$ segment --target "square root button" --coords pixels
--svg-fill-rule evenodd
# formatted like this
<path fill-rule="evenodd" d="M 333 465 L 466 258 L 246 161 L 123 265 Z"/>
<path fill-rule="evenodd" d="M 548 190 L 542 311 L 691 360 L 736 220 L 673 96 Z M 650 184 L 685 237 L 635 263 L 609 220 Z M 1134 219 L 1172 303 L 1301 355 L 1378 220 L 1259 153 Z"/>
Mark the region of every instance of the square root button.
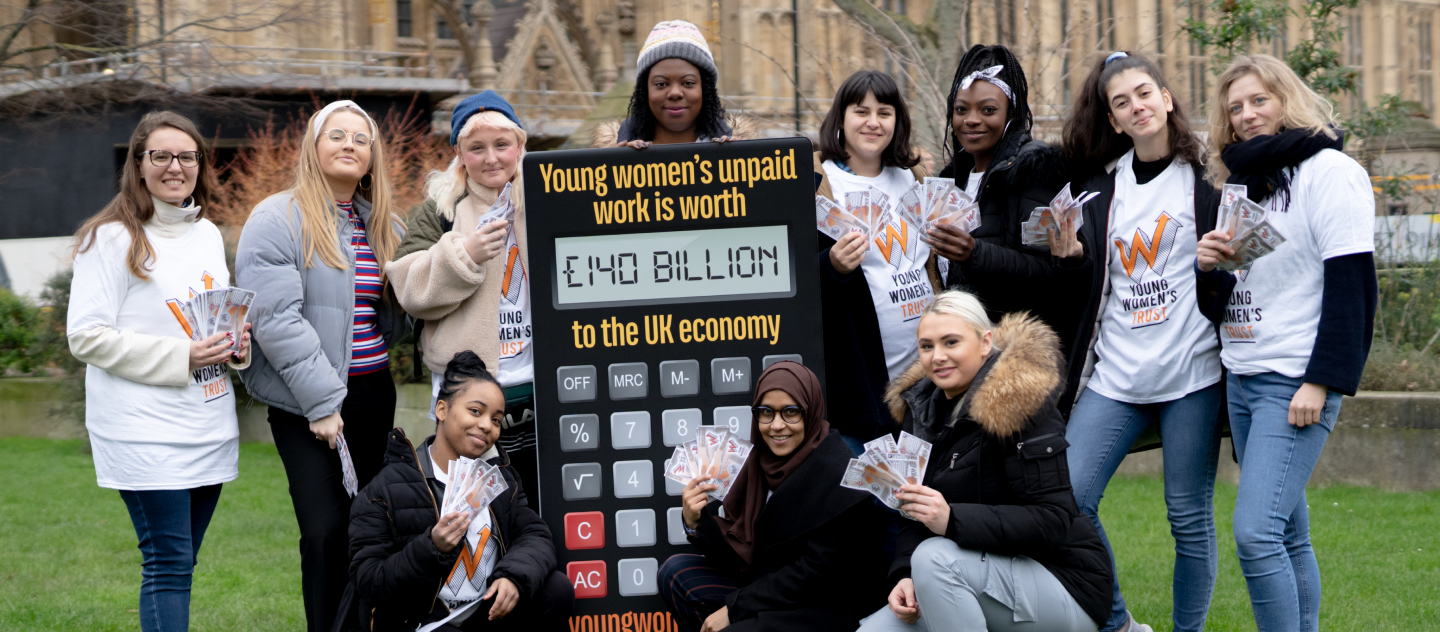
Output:
<path fill-rule="evenodd" d="M 602 486 L 601 478 L 602 472 L 600 463 L 580 463 L 562 465 L 562 497 L 566 500 L 579 500 L 600 498 Z"/>
<path fill-rule="evenodd" d="M 699 395 L 700 369 L 698 360 L 673 360 L 660 362 L 659 371 L 661 382 L 661 397 L 668 398 L 695 396 Z"/>
<path fill-rule="evenodd" d="M 622 559 L 618 561 L 618 588 L 621 596 L 635 596 L 656 595 L 658 586 L 657 578 L 658 564 L 656 558 L 637 558 L 635 559 Z M 580 597 L 577 587 L 576 597 Z"/>
<path fill-rule="evenodd" d="M 606 561 L 576 561 L 568 563 L 566 567 L 566 576 L 570 579 L 576 599 L 589 598 L 602 598 L 607 595 L 608 585 Z"/>
<path fill-rule="evenodd" d="M 616 511 L 616 545 L 620 547 L 647 547 L 656 545 L 656 512 L 652 509 L 633 509 Z"/>
<path fill-rule="evenodd" d="M 733 357 L 731 358 L 716 358 L 711 361 L 711 374 L 712 392 L 717 395 L 750 393 L 752 376 L 750 367 L 751 363 L 749 357 Z"/>
<path fill-rule="evenodd" d="M 596 397 L 597 386 L 596 379 L 596 369 L 592 364 L 583 366 L 565 366 L 557 369 L 557 382 L 558 400 L 563 403 L 595 401 Z"/>
<path fill-rule="evenodd" d="M 608 376 L 609 396 L 611 400 L 626 400 L 643 399 L 648 395 L 648 368 L 646 363 L 640 362 L 611 364 L 608 368 Z"/>

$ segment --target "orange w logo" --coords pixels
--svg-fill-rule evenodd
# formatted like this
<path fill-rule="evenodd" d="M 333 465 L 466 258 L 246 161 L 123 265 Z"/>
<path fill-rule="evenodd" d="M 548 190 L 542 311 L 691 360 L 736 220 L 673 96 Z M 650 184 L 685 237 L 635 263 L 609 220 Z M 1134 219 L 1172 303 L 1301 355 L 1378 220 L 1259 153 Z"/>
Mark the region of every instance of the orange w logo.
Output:
<path fill-rule="evenodd" d="M 1173 222 L 1168 213 L 1162 212 L 1156 220 L 1157 224 L 1152 235 L 1147 236 L 1142 230 L 1137 229 L 1128 247 L 1122 239 L 1117 238 L 1113 241 L 1120 253 L 1120 259 L 1127 275 L 1134 281 L 1140 281 L 1145 271 L 1145 267 L 1141 267 L 1138 275 L 1135 271 L 1142 257 L 1145 262 L 1145 266 L 1155 273 L 1157 277 L 1163 276 L 1165 266 L 1173 246 L 1177 229 L 1183 226 Z"/>
<path fill-rule="evenodd" d="M 908 233 L 908 226 L 904 220 L 899 220 L 899 224 L 901 228 L 897 231 L 893 225 L 886 225 L 880 235 L 874 239 L 875 244 L 882 252 L 890 264 L 898 269 L 901 257 L 909 255 L 909 249 L 907 241 Z"/>
<path fill-rule="evenodd" d="M 490 527 L 482 527 L 478 543 L 473 550 L 469 548 L 468 539 L 462 548 L 450 575 L 446 582 L 454 581 L 454 574 L 464 568 L 464 579 L 473 579 L 481 560 L 484 549 L 491 535 Z"/>

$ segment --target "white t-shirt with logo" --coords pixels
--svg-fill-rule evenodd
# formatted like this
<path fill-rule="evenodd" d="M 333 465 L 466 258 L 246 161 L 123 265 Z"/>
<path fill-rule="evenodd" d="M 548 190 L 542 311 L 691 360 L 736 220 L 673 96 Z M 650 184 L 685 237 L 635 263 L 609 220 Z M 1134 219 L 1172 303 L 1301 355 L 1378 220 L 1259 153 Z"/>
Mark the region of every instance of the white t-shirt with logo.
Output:
<path fill-rule="evenodd" d="M 1282 205 L 1273 197 L 1262 204 L 1268 208 L 1267 220 L 1286 240 L 1270 254 L 1255 261 L 1248 270 L 1236 272 L 1237 282 L 1227 307 L 1221 330 L 1223 365 L 1240 376 L 1271 372 L 1294 378 L 1304 377 L 1317 334 L 1324 286 L 1324 260 L 1346 255 L 1374 251 L 1374 192 L 1367 172 L 1355 161 L 1340 151 L 1325 149 L 1295 167 L 1290 183 L 1291 201 L 1287 211 L 1275 210 Z"/>
<path fill-rule="evenodd" d="M 1175 400 L 1220 381 L 1219 344 L 1212 325 L 1198 309 L 1194 266 L 1198 246 L 1194 205 L 1194 174 L 1184 161 L 1176 158 L 1162 173 L 1144 185 L 1137 183 L 1133 172 L 1134 150 L 1122 155 L 1116 167 L 1115 190 L 1110 212 L 1105 252 L 1110 290 L 1101 313 L 1094 371 L 1087 387 L 1108 398 L 1137 405 Z"/>
<path fill-rule="evenodd" d="M 457 559 L 439 591 L 438 598 L 450 612 L 447 617 L 421 627 L 419 631 L 426 632 L 444 624 L 458 626 L 470 617 L 488 589 L 488 581 L 499 558 L 498 542 L 493 537 L 492 513 L 487 509 L 475 515 L 468 527 L 465 541 L 457 546 L 461 549 Z M 449 482 L 448 474 L 435 462 L 432 451 L 430 458 L 434 475 L 437 481 L 448 486 Z"/>
<path fill-rule="evenodd" d="M 920 315 L 933 299 L 934 293 L 926 272 L 925 264 L 931 249 L 920 237 L 919 232 L 901 218 L 895 216 L 884 231 L 872 231 L 870 243 L 860 265 L 868 284 L 876 311 L 888 374 L 891 379 L 899 377 L 918 356 L 916 337 Z M 876 178 L 861 177 L 842 170 L 831 161 L 825 161 L 823 167 L 837 201 L 842 200 L 845 193 L 866 190 L 873 186 L 886 194 L 892 207 L 915 180 L 910 169 L 886 166 Z"/>
<path fill-rule="evenodd" d="M 501 295 L 498 306 L 500 345 L 499 361 L 496 377 L 503 388 L 532 382 L 534 377 L 533 334 L 531 319 L 530 285 L 522 253 L 512 224 L 506 240 L 504 271 L 501 276 Z"/>
<path fill-rule="evenodd" d="M 173 387 L 144 384 L 113 375 L 95 366 L 86 367 L 86 424 L 93 450 L 99 487 L 126 490 L 188 489 L 235 480 L 238 475 L 238 428 L 233 387 L 226 363 L 192 370 L 189 386 Z M 77 256 L 66 329 L 72 334 L 98 325 L 145 335 L 190 339 L 177 306 L 203 290 L 228 287 L 230 279 L 221 234 L 214 224 L 201 218 L 182 237 L 168 238 L 145 232 L 154 252 L 148 281 L 137 278 L 127 267 L 130 234 L 117 222 L 99 227 L 92 247 Z"/>

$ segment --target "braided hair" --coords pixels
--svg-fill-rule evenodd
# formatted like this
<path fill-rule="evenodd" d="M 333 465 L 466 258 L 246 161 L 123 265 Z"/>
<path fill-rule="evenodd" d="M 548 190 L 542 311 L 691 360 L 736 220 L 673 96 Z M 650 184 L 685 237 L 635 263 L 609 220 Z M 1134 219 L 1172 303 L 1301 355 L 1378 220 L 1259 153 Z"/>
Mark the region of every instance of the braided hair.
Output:
<path fill-rule="evenodd" d="M 466 350 L 456 354 L 447 364 L 437 400 L 444 400 L 449 404 L 458 393 L 467 385 L 476 381 L 483 383 L 488 382 L 500 386 L 494 375 L 489 372 L 483 360 L 471 350 Z"/>
<path fill-rule="evenodd" d="M 730 133 L 726 122 L 726 113 L 718 93 L 718 78 L 707 70 L 698 68 L 701 77 L 702 105 L 695 122 L 697 138 L 716 138 Z M 657 120 L 649 107 L 648 78 L 653 64 L 639 75 L 641 81 L 637 83 L 628 108 L 626 121 L 630 126 L 629 131 L 633 139 L 649 141 L 653 141 Z"/>
<path fill-rule="evenodd" d="M 1001 141 L 1030 132 L 1033 121 L 1028 101 L 1028 84 L 1020 62 L 1006 46 L 998 45 L 975 45 L 962 57 L 957 67 L 948 98 L 946 126 L 951 132 L 945 141 L 943 155 L 953 164 L 955 155 L 963 150 L 952 126 L 956 99 L 961 81 L 971 73 L 999 65 L 1004 67 L 996 76 L 1009 86 L 1013 94 L 1007 110 L 1008 125 Z"/>

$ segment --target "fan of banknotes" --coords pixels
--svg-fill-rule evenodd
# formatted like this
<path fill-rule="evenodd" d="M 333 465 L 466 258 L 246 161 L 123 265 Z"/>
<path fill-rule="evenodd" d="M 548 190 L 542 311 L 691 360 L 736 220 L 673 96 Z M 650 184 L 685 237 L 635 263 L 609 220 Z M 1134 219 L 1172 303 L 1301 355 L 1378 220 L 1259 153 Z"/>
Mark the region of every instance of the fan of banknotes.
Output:
<path fill-rule="evenodd" d="M 232 350 L 239 350 L 248 312 L 255 296 L 254 292 L 232 287 L 227 287 L 198 292 L 188 300 L 179 302 L 171 301 L 172 307 L 178 306 L 178 312 L 183 318 L 192 341 L 200 341 L 217 333 L 229 332 Z"/>
<path fill-rule="evenodd" d="M 1097 196 L 1099 192 L 1084 192 L 1072 198 L 1070 186 L 1068 182 L 1055 196 L 1048 207 L 1035 208 L 1028 219 L 1022 223 L 1022 243 L 1027 246 L 1049 248 L 1049 232 L 1053 231 L 1058 238 L 1060 231 L 1060 224 L 1073 217 L 1075 230 L 1079 230 L 1083 224 L 1082 206 Z"/>
<path fill-rule="evenodd" d="M 666 477 L 683 485 L 698 477 L 704 477 L 700 484 L 713 484 L 719 487 L 709 494 L 718 501 L 724 500 L 752 449 L 752 444 L 733 435 L 728 426 L 699 426 L 697 430 L 697 439 L 676 446 L 665 473 Z"/>
<path fill-rule="evenodd" d="M 471 459 L 463 456 L 457 459 L 449 461 L 448 470 L 449 481 L 446 487 L 440 510 L 442 516 L 454 512 L 463 512 L 467 517 L 472 518 L 487 508 L 489 504 L 509 487 L 500 468 L 493 466 L 481 459 Z"/>
<path fill-rule="evenodd" d="M 354 498 L 359 490 L 357 478 L 353 462 L 343 432 L 336 434 L 336 449 L 342 464 L 342 484 L 349 497 Z"/>
<path fill-rule="evenodd" d="M 516 208 L 512 194 L 512 184 L 507 182 L 488 210 L 478 219 L 476 227 L 477 230 L 492 220 L 502 219 L 508 222 L 513 222 L 515 218 Z"/>
<path fill-rule="evenodd" d="M 932 444 L 902 430 L 898 443 L 889 433 L 865 444 L 863 453 L 859 458 L 851 459 L 840 484 L 843 487 L 867 491 L 907 518 L 913 518 L 900 509 L 901 501 L 894 496 L 899 488 L 908 484 L 919 484 L 923 481 L 932 448 Z"/>
<path fill-rule="evenodd" d="M 1234 252 L 1230 259 L 1220 262 L 1217 267 L 1232 272 L 1249 269 L 1256 260 L 1272 252 L 1287 240 L 1267 220 L 1268 210 L 1247 198 L 1248 190 L 1245 185 L 1224 184 L 1217 222 L 1217 230 L 1227 231 L 1232 237 L 1227 244 Z"/>
<path fill-rule="evenodd" d="M 979 226 L 978 208 L 968 194 L 955 189 L 954 180 L 931 177 L 913 183 L 895 204 L 890 204 L 887 196 L 877 188 L 843 194 L 840 204 L 823 196 L 816 196 L 817 229 L 836 240 L 851 232 L 859 232 L 868 237 L 881 234 L 883 227 L 900 219 L 923 235 L 927 235 L 939 224 L 957 225 L 968 232 Z"/>

